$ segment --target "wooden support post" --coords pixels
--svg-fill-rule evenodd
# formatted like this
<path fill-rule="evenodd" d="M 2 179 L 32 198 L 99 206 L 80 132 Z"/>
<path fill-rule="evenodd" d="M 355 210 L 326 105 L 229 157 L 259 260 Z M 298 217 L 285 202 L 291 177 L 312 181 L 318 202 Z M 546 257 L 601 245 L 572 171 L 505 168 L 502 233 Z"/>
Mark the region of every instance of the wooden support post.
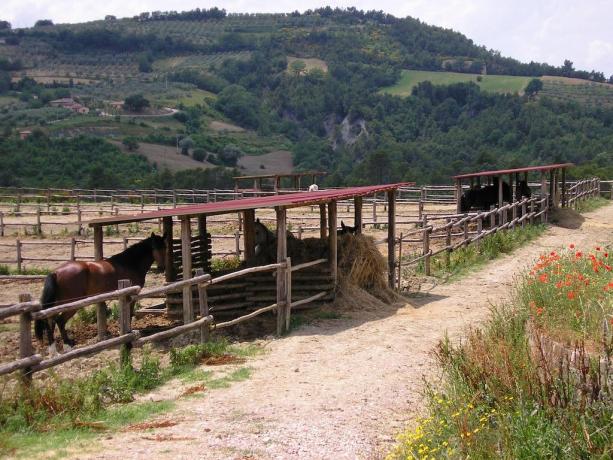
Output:
<path fill-rule="evenodd" d="M 192 277 L 192 265 L 191 242 L 191 220 L 190 216 L 181 216 L 181 245 L 183 280 L 186 280 Z M 186 324 L 193 322 L 194 316 L 192 297 L 192 290 L 190 285 L 183 287 L 182 293 L 183 301 L 183 323 Z"/>
<path fill-rule="evenodd" d="M 99 342 L 105 339 L 107 335 L 107 320 L 106 303 L 103 302 L 96 304 L 97 320 L 97 336 Z M 94 259 L 98 261 L 103 259 L 103 235 L 102 226 L 98 225 L 93 228 L 94 248 Z"/>
<path fill-rule="evenodd" d="M 549 196 L 545 196 L 545 200 L 543 204 L 541 206 L 541 211 L 545 211 L 541 214 L 541 223 L 546 223 L 547 221 L 547 214 L 549 206 Z"/>
<path fill-rule="evenodd" d="M 464 241 L 463 239 L 464 247 L 466 247 L 470 244 L 469 243 L 468 237 L 469 239 L 468 230 L 468 221 L 465 221 L 463 224 L 463 235 Z"/>
<path fill-rule="evenodd" d="M 235 254 L 237 258 L 240 258 L 240 253 L 241 255 L 240 248 L 240 232 L 237 230 L 234 235 L 235 239 Z"/>
<path fill-rule="evenodd" d="M 176 276 L 174 268 L 173 243 L 173 224 L 172 217 L 163 217 L 163 234 L 165 242 L 166 248 L 165 271 L 165 281 L 168 282 L 176 281 Z"/>
<path fill-rule="evenodd" d="M 336 288 L 337 283 L 337 212 L 337 205 L 335 201 L 333 201 L 328 204 L 328 228 L 329 250 L 329 262 L 331 273 L 331 277 Z"/>
<path fill-rule="evenodd" d="M 377 221 L 377 202 L 376 195 L 373 196 L 372 207 L 372 220 L 375 224 Z"/>
<path fill-rule="evenodd" d="M 70 259 L 71 261 L 75 261 L 76 257 L 76 239 L 73 237 L 71 237 L 70 248 Z"/>
<path fill-rule="evenodd" d="M 325 204 L 321 204 L 319 205 L 320 213 L 320 238 L 322 239 L 326 239 L 327 237 L 327 223 L 326 206 Z"/>
<path fill-rule="evenodd" d="M 244 260 L 251 260 L 255 255 L 255 210 L 247 210 L 243 212 L 243 219 L 244 249 Z"/>
<path fill-rule="evenodd" d="M 456 213 L 459 214 L 461 213 L 461 206 L 462 188 L 462 184 L 461 179 L 456 179 L 455 189 L 456 207 Z"/>
<path fill-rule="evenodd" d="M 199 313 L 201 319 L 209 315 L 208 296 L 206 285 L 203 283 L 199 283 L 197 286 L 198 291 L 199 307 Z M 209 324 L 203 324 L 200 331 L 200 343 L 204 343 L 208 342 L 210 334 Z M 204 275 L 204 270 L 200 268 L 196 270 L 195 277 Z"/>
<path fill-rule="evenodd" d="M 546 174 L 543 170 L 541 173 L 541 199 L 546 198 L 544 197 L 548 194 L 547 193 Z"/>
<path fill-rule="evenodd" d="M 4 225 L 4 215 L 2 211 L 0 211 L 0 237 L 1 237 L 5 236 Z"/>
<path fill-rule="evenodd" d="M 277 269 L 276 285 L 277 289 L 277 335 L 281 335 L 284 331 L 285 327 L 286 307 L 285 303 L 287 299 L 287 277 L 285 271 L 287 267 L 281 267 Z M 287 219 L 286 208 L 276 207 L 277 241 L 277 263 L 285 263 L 287 259 Z"/>
<path fill-rule="evenodd" d="M 529 204 L 529 211 L 530 213 L 529 222 L 531 226 L 534 222 L 534 218 L 535 206 L 534 207 L 535 198 L 531 198 Z"/>
<path fill-rule="evenodd" d="M 429 277 L 431 272 L 430 249 L 430 233 L 428 228 L 427 215 L 424 215 L 423 220 L 423 224 L 424 228 L 423 233 L 423 256 L 425 256 L 424 261 L 424 274 Z"/>
<path fill-rule="evenodd" d="M 395 231 L 396 227 L 395 222 L 396 194 L 396 190 L 390 190 L 387 192 L 388 236 L 388 285 L 392 290 L 394 287 L 394 276 L 396 264 L 395 261 Z"/>
<path fill-rule="evenodd" d="M 525 199 L 522 203 L 521 208 L 521 216 L 523 217 L 525 216 L 527 212 L 527 207 Z M 522 228 L 525 227 L 526 223 L 526 219 L 524 217 L 521 222 L 521 226 Z"/>
<path fill-rule="evenodd" d="M 128 247 L 128 239 L 127 237 L 123 237 L 123 250 L 125 251 Z"/>
<path fill-rule="evenodd" d="M 362 234 L 363 229 L 362 210 L 363 201 L 362 197 L 354 197 L 354 225 L 356 229 L 356 234 Z"/>
<path fill-rule="evenodd" d="M 21 359 L 26 358 L 34 354 L 34 350 L 32 344 L 32 318 L 30 312 L 20 313 L 20 319 L 19 323 L 20 329 L 19 352 L 19 356 Z M 27 386 L 31 383 L 32 377 L 31 368 L 24 368 L 22 371 L 22 381 L 25 386 Z M 30 294 L 19 294 L 19 303 L 30 302 L 32 299 Z"/>
<path fill-rule="evenodd" d="M 208 245 L 207 230 L 207 219 L 206 215 L 201 214 L 197 216 L 197 223 L 198 235 L 200 246 L 199 250 L 202 257 L 201 268 L 204 270 L 210 270 L 210 258 Z"/>
<path fill-rule="evenodd" d="M 503 178 L 499 176 L 497 176 L 498 180 L 498 206 L 499 208 L 503 206 L 504 197 L 503 194 Z"/>
<path fill-rule="evenodd" d="M 554 170 L 550 170 L 549 173 L 549 198 L 548 200 L 549 206 L 555 206 L 555 175 Z"/>
<path fill-rule="evenodd" d="M 120 335 L 124 335 L 131 332 L 131 320 L 132 316 L 131 305 L 132 304 L 130 296 L 125 295 L 119 297 L 118 301 L 119 311 L 119 319 Z M 126 366 L 131 364 L 130 356 L 132 345 L 130 342 L 121 345 L 120 356 L 120 366 Z M 130 287 L 131 283 L 129 279 L 123 279 L 118 281 L 118 289 L 122 289 Z"/>
<path fill-rule="evenodd" d="M 515 221 L 517 218 L 517 202 L 514 202 L 512 206 L 512 221 L 511 228 L 514 229 L 515 225 Z"/>
<path fill-rule="evenodd" d="M 514 176 L 511 172 L 511 174 L 509 174 L 509 186 L 511 193 L 510 202 L 512 202 L 515 200 L 514 185 Z"/>
<path fill-rule="evenodd" d="M 491 213 L 490 216 L 490 229 L 494 229 L 496 226 L 496 215 L 495 213 Z M 490 206 L 490 211 L 492 211 L 496 207 L 493 205 Z"/>

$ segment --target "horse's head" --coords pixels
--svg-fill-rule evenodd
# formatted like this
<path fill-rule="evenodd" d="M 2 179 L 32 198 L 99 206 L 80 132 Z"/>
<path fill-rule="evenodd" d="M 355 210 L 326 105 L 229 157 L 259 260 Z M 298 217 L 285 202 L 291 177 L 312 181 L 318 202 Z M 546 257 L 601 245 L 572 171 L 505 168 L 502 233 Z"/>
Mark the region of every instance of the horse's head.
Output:
<path fill-rule="evenodd" d="M 159 270 L 165 270 L 166 253 L 166 249 L 165 237 L 157 235 L 152 231 L 150 238 L 151 242 L 152 254 Z"/>
<path fill-rule="evenodd" d="M 531 190 L 526 180 L 523 180 L 518 183 L 519 195 L 521 197 L 525 197 L 530 198 L 531 196 Z"/>
<path fill-rule="evenodd" d="M 460 199 L 460 209 L 461 213 L 464 213 L 469 212 L 472 206 L 472 202 L 471 197 L 472 193 L 470 193 L 471 191 L 470 190 L 462 194 L 462 195 Z"/>
<path fill-rule="evenodd" d="M 357 227 L 355 226 L 349 226 L 345 225 L 343 221 L 341 219 L 341 229 L 337 231 L 337 235 L 341 235 L 350 234 L 355 235 L 357 232 Z"/>
<path fill-rule="evenodd" d="M 274 235 L 265 225 L 261 223 L 259 219 L 257 219 L 254 226 L 255 230 L 255 241 L 256 245 L 266 245 L 270 243 L 274 239 Z"/>

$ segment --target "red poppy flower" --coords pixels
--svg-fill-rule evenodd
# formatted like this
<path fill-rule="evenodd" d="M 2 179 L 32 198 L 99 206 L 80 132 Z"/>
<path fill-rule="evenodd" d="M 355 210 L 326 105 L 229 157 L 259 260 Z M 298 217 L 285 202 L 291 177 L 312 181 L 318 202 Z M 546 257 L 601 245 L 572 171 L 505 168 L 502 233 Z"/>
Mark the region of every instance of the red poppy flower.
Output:
<path fill-rule="evenodd" d="M 573 291 L 569 291 L 567 294 L 567 298 L 570 300 L 573 300 L 575 297 L 575 293 Z"/>

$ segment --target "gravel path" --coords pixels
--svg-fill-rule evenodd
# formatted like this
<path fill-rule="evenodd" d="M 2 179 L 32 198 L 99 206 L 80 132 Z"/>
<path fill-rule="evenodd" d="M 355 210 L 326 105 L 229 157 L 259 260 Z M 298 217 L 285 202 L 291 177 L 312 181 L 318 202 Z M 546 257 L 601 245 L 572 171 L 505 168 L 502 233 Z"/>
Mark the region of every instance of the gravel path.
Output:
<path fill-rule="evenodd" d="M 283 459 L 287 458 L 324 459 L 380 458 L 390 448 L 395 436 L 423 407 L 423 376 L 437 373 L 430 352 L 446 332 L 457 338 L 468 325 L 474 325 L 486 317 L 490 303 L 498 303 L 508 296 L 515 276 L 541 252 L 562 247 L 571 242 L 585 248 L 613 241 L 613 204 L 585 216 L 586 220 L 580 229 L 552 228 L 538 240 L 456 282 L 437 286 L 429 292 L 402 305 L 348 312 L 340 320 L 322 320 L 299 329 L 286 338 L 267 342 L 267 353 L 248 362 L 253 371 L 249 380 L 233 384 L 230 388 L 211 391 L 197 399 L 178 399 L 176 410 L 163 417 L 179 421 L 177 425 L 146 433 L 122 432 L 103 439 L 94 452 L 75 454 L 74 458 L 114 459 L 121 458 L 192 459 Z"/>

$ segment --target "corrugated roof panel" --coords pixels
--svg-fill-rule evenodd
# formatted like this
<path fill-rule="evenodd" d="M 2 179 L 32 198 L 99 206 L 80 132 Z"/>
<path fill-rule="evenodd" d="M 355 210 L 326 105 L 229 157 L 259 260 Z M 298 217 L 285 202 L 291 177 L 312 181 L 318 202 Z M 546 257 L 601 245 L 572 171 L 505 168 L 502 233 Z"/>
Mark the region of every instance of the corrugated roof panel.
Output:
<path fill-rule="evenodd" d="M 89 226 L 122 224 L 166 217 L 206 215 L 215 215 L 261 208 L 283 207 L 288 208 L 338 201 L 360 196 L 365 196 L 397 189 L 401 187 L 415 185 L 407 182 L 382 185 L 354 187 L 339 189 L 324 190 L 313 192 L 301 192 L 284 195 L 274 195 L 246 198 L 235 200 L 189 205 L 132 215 L 121 215 L 91 220 Z"/>
<path fill-rule="evenodd" d="M 512 169 L 487 171 L 465 174 L 454 176 L 453 175 L 453 179 L 461 179 L 479 177 L 496 176 L 506 174 L 508 174 L 537 171 L 535 172 L 544 171 L 549 171 L 555 169 L 570 167 L 575 165 L 572 163 L 563 163 L 561 164 L 555 164 L 531 167 L 527 167 Z"/>

